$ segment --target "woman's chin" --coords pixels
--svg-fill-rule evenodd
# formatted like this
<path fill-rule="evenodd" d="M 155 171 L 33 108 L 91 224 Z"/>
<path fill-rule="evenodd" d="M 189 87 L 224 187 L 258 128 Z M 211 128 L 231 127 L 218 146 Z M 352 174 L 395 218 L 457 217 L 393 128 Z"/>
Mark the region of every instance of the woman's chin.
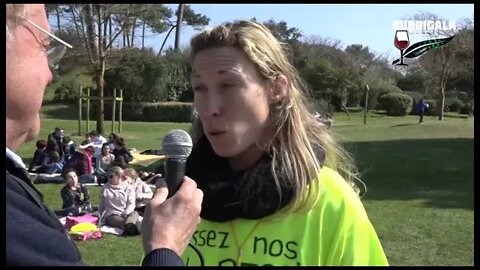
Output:
<path fill-rule="evenodd" d="M 212 148 L 216 155 L 221 156 L 219 157 L 228 158 L 233 156 L 233 154 L 232 148 L 230 145 L 230 147 L 226 145 L 216 144 L 212 143 Z"/>

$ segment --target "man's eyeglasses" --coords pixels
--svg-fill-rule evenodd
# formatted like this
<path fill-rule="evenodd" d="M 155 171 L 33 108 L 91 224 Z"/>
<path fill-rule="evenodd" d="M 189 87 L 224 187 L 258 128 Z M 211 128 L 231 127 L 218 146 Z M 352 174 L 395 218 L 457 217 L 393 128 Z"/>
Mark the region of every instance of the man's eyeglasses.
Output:
<path fill-rule="evenodd" d="M 57 41 L 63 45 L 61 45 L 52 47 L 47 49 L 47 57 L 48 63 L 50 68 L 55 69 L 56 69 L 58 63 L 62 58 L 65 54 L 67 46 L 70 50 L 73 46 L 62 40 L 33 22 L 28 19 L 24 18 L 26 21 L 38 29 Z"/>

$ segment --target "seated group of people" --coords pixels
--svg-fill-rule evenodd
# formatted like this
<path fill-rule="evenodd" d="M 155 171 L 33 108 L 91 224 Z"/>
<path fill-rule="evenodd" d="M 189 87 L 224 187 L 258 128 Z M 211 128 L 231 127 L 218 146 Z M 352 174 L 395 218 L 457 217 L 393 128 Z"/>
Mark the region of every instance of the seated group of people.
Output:
<path fill-rule="evenodd" d="M 131 235 L 139 234 L 141 225 L 138 218 L 143 215 L 146 203 L 152 198 L 153 192 L 147 183 L 153 183 L 160 174 L 150 175 L 142 172 L 138 173 L 129 167 L 129 163 L 133 160 L 133 156 L 126 147 L 124 139 L 112 132 L 107 139 L 95 131 L 88 133 L 85 140 L 77 147 L 69 138 L 63 136 L 63 129 L 57 127 L 54 132 L 50 134 L 47 141 L 41 140 L 37 141 L 37 147 L 29 171 L 39 173 L 34 183 L 65 183 L 60 192 L 62 200 L 62 208 L 54 212 L 60 217 L 71 215 L 77 216 L 86 213 L 97 213 L 103 223 L 108 226 L 124 229 L 124 234 Z M 102 186 L 100 194 L 100 203 L 98 207 L 92 206 L 88 189 L 86 183 L 96 183 Z M 61 176 L 55 177 L 42 176 L 41 173 L 53 174 L 61 172 Z"/>
<path fill-rule="evenodd" d="M 97 183 L 100 185 L 107 182 L 105 171 L 111 166 L 115 165 L 126 169 L 134 158 L 125 146 L 124 139 L 113 133 L 109 135 L 108 141 L 95 130 L 87 134 L 87 139 L 82 142 L 78 147 L 67 137 L 63 137 L 63 129 L 57 127 L 53 133 L 49 135 L 47 141 L 43 140 L 37 141 L 37 149 L 34 154 L 34 157 L 29 167 L 29 172 L 40 174 L 52 174 L 61 173 L 67 169 L 72 168 L 76 171 L 80 183 Z M 48 177 L 44 175 L 39 175 L 35 180 L 36 183 L 63 183 L 63 177 Z"/>
<path fill-rule="evenodd" d="M 29 166 L 28 171 L 34 173 L 44 173 L 48 174 L 61 173 L 64 163 L 74 154 L 76 146 L 73 141 L 67 136 L 64 137 L 64 133 L 63 129 L 56 127 L 53 133 L 49 134 L 47 140 L 38 140 L 36 143 L 36 150 L 33 156 L 33 158 Z"/>
<path fill-rule="evenodd" d="M 118 166 L 112 166 L 106 172 L 108 180 L 102 187 L 100 194 L 100 204 L 96 207 L 92 207 L 88 187 L 80 182 L 78 177 L 74 169 L 70 168 L 63 171 L 62 176 L 65 180 L 65 185 L 60 191 L 62 199 L 62 209 L 54 212 L 60 217 L 71 215 L 80 215 L 86 212 L 92 212 L 97 210 L 102 223 L 108 226 L 119 228 L 124 230 L 124 235 L 135 235 L 140 233 L 141 223 L 138 217 L 143 216 L 146 205 L 153 195 L 152 189 L 143 181 L 140 178 L 135 170 L 130 168 L 124 169 Z"/>

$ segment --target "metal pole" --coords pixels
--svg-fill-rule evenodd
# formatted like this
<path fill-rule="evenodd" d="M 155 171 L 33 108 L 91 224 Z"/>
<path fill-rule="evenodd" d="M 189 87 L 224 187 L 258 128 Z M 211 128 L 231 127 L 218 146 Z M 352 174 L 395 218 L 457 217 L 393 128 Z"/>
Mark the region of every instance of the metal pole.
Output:
<path fill-rule="evenodd" d="M 90 88 L 87 88 L 87 111 L 86 122 L 87 120 L 86 124 L 87 134 L 90 130 L 89 126 L 90 112 Z"/>
<path fill-rule="evenodd" d="M 81 136 L 81 131 L 82 113 L 82 98 L 81 98 L 83 91 L 82 86 L 80 86 L 79 91 L 79 96 L 78 107 L 79 105 L 78 112 L 78 135 Z"/>
<path fill-rule="evenodd" d="M 114 133 L 115 116 L 116 110 L 116 88 L 114 88 L 113 91 L 113 98 L 114 96 L 112 107 L 112 123 L 111 132 Z"/>
<path fill-rule="evenodd" d="M 364 117 L 364 125 L 368 124 L 367 123 L 368 104 L 369 88 L 368 84 L 366 84 L 365 100 Z"/>

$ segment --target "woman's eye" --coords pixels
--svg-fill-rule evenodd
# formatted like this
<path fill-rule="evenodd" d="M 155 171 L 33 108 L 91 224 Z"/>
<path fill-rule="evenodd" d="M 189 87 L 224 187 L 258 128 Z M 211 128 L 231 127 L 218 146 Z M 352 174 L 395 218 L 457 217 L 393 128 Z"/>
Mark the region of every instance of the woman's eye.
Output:
<path fill-rule="evenodd" d="M 231 88 L 235 86 L 232 84 L 227 83 L 229 84 L 224 84 L 223 83 L 222 88 L 226 89 L 227 88 Z"/>

